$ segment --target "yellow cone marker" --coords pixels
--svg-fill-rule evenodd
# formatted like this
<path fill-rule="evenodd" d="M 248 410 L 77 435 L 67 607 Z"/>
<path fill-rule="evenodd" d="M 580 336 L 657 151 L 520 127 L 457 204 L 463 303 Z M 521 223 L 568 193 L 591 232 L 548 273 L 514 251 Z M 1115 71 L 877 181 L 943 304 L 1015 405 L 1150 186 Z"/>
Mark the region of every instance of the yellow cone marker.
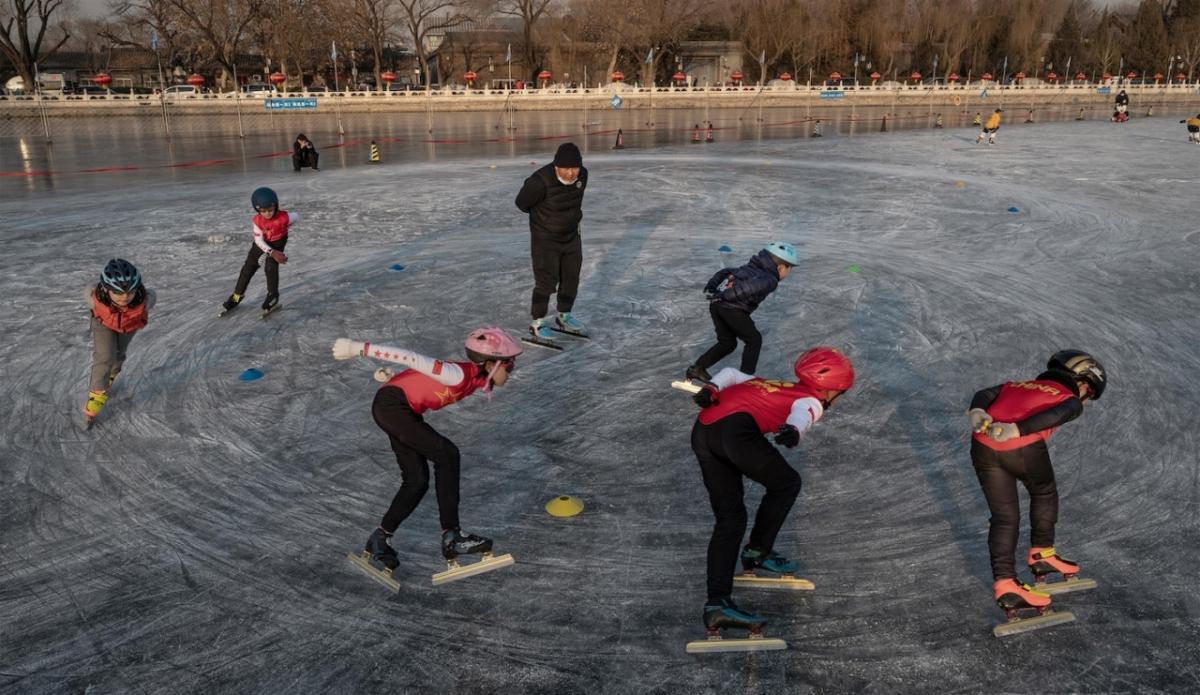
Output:
<path fill-rule="evenodd" d="M 958 188 L 965 188 L 965 184 L 966 185 L 964 181 L 956 181 L 955 186 Z"/>
<path fill-rule="evenodd" d="M 569 517 L 577 515 L 582 512 L 584 505 L 579 499 L 569 496 L 563 495 L 550 500 L 545 506 L 545 510 L 551 515 L 557 517 Z"/>

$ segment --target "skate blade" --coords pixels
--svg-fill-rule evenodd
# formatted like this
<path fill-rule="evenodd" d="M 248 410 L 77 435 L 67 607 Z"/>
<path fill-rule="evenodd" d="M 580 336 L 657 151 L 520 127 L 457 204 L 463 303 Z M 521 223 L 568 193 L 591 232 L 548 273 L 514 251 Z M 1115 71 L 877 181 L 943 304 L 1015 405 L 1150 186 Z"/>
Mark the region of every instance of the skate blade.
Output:
<path fill-rule="evenodd" d="M 352 564 L 361 570 L 373 579 L 394 591 L 399 592 L 401 587 L 399 582 L 395 579 L 391 571 L 378 569 L 370 562 L 368 553 L 350 553 L 346 556 Z"/>
<path fill-rule="evenodd" d="M 734 577 L 734 586 L 740 586 L 748 588 L 753 588 L 779 590 L 810 591 L 815 590 L 815 584 L 810 580 L 794 577 L 773 577 L 742 574 Z"/>
<path fill-rule="evenodd" d="M 1060 612 L 1052 612 L 1029 618 L 1017 618 L 995 626 L 992 633 L 997 637 L 1003 637 L 1053 626 L 1068 623 L 1075 621 L 1075 617 L 1072 613 L 1064 611 Z"/>
<path fill-rule="evenodd" d="M 552 330 L 558 333 L 581 339 L 590 340 L 590 335 L 583 332 L 576 332 L 561 328 L 553 327 Z"/>
<path fill-rule="evenodd" d="M 434 586 L 459 580 L 512 565 L 516 562 L 510 553 L 499 556 L 485 558 L 473 563 L 466 565 L 453 566 L 443 572 L 432 575 L 432 582 Z"/>
<path fill-rule="evenodd" d="M 699 393 L 701 387 L 693 382 L 689 381 L 681 381 L 677 380 L 671 382 L 671 387 L 683 391 L 693 394 Z"/>
<path fill-rule="evenodd" d="M 1055 582 L 1048 582 L 1033 585 L 1036 591 L 1051 595 L 1055 595 L 1094 589 L 1098 586 L 1096 580 L 1075 577 L 1071 579 Z"/>
<path fill-rule="evenodd" d="M 281 304 L 277 304 L 268 310 L 262 310 L 261 317 L 265 319 L 265 318 L 279 309 L 283 307 Z"/>
<path fill-rule="evenodd" d="M 686 646 L 686 652 L 691 654 L 725 652 L 739 652 L 785 650 L 788 644 L 783 640 L 778 638 L 767 638 L 759 636 L 740 639 L 728 639 L 720 637 L 716 637 L 688 642 Z"/>
<path fill-rule="evenodd" d="M 530 336 L 525 336 L 521 338 L 521 342 L 531 345 L 557 351 L 561 351 L 563 350 L 562 346 L 552 341 L 548 341 L 534 338 Z"/>

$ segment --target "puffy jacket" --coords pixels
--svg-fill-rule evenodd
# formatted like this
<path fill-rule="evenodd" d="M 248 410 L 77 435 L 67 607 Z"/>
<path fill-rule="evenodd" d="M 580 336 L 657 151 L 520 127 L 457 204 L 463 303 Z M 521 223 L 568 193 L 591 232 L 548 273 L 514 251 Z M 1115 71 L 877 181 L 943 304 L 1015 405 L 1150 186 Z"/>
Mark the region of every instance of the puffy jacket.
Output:
<path fill-rule="evenodd" d="M 774 259 L 767 251 L 763 250 L 750 259 L 746 265 L 736 268 L 727 268 L 720 271 L 711 278 L 705 288 L 705 293 L 713 303 L 752 313 L 766 297 L 777 288 L 779 281 L 778 269 Z"/>
<path fill-rule="evenodd" d="M 1000 126 L 1001 122 L 1001 114 L 997 112 L 993 112 L 989 117 L 986 123 L 985 128 L 991 130 L 996 129 Z"/>
<path fill-rule="evenodd" d="M 569 186 L 559 182 L 552 164 L 541 168 L 527 178 L 515 201 L 517 208 L 529 214 L 531 233 L 545 235 L 561 241 L 571 241 L 578 232 L 582 216 L 582 202 L 587 183 L 588 170 L 581 166 L 578 179 Z"/>

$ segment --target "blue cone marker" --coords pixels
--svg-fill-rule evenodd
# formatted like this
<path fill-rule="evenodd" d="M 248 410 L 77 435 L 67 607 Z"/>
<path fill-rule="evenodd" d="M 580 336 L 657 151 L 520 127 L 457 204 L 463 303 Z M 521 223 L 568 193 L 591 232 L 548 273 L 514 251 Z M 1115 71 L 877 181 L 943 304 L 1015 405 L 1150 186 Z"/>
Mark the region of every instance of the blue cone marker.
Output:
<path fill-rule="evenodd" d="M 1011 213 L 1018 213 L 1019 209 L 1018 208 L 1014 206 L 1015 207 L 1009 207 L 1007 211 Z"/>
<path fill-rule="evenodd" d="M 265 375 L 263 372 L 255 368 L 248 368 L 239 375 L 239 380 L 244 382 L 253 381 L 261 378 Z"/>
<path fill-rule="evenodd" d="M 390 266 L 390 270 L 398 272 L 404 270 L 405 266 L 401 264 L 397 263 Z"/>
<path fill-rule="evenodd" d="M 719 252 L 724 253 L 731 253 L 732 249 L 727 245 L 723 245 L 718 248 Z"/>

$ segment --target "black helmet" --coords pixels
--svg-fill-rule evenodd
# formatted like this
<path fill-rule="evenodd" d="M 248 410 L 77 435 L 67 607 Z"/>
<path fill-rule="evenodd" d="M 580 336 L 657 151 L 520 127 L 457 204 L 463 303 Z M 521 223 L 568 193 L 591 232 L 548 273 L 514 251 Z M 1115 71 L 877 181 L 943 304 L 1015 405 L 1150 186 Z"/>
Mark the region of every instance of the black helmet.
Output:
<path fill-rule="evenodd" d="M 271 188 L 265 187 L 261 187 L 252 192 L 251 201 L 253 208 L 257 211 L 268 208 L 278 208 L 278 198 L 275 192 Z"/>
<path fill-rule="evenodd" d="M 102 272 L 101 283 L 108 290 L 123 294 L 135 291 L 141 284 L 140 274 L 133 264 L 123 259 L 117 258 L 109 261 Z"/>
<path fill-rule="evenodd" d="M 1085 383 L 1089 386 L 1091 400 L 1099 400 L 1106 386 L 1106 372 L 1102 365 L 1090 354 L 1077 350 L 1063 350 L 1052 355 L 1047 364 L 1047 369 L 1066 372 L 1072 375 L 1076 381 Z"/>

